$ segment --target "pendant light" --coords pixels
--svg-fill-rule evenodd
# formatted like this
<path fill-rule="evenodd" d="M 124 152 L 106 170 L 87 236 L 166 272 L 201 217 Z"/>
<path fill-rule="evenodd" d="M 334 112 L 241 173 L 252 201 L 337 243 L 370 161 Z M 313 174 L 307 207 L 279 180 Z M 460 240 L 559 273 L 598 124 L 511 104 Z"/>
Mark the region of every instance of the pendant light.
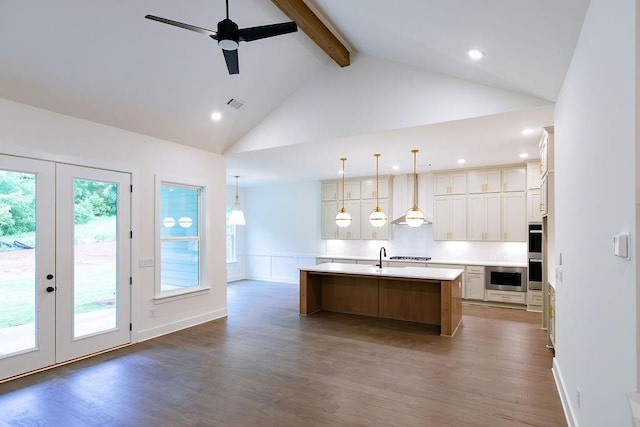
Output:
<path fill-rule="evenodd" d="M 341 158 L 342 164 L 342 207 L 338 212 L 335 218 L 337 226 L 342 228 L 346 227 L 350 225 L 352 221 L 351 215 L 347 212 L 344 205 L 345 189 L 345 170 L 344 165 L 347 158 Z"/>
<path fill-rule="evenodd" d="M 387 221 L 387 216 L 384 211 L 380 209 L 378 197 L 379 193 L 378 174 L 378 165 L 380 154 L 373 154 L 376 159 L 376 206 L 369 216 L 369 220 L 372 226 L 377 228 L 381 227 L 385 225 Z"/>
<path fill-rule="evenodd" d="M 238 180 L 239 176 L 235 176 L 236 184 L 235 200 L 234 205 L 232 211 L 230 215 L 230 225 L 246 225 L 245 219 L 242 209 L 241 211 L 238 195 Z"/>
<path fill-rule="evenodd" d="M 413 195 L 413 206 L 407 212 L 405 216 L 406 222 L 409 227 L 419 227 L 423 223 L 425 218 L 423 212 L 419 209 L 417 205 L 418 193 L 418 179 L 416 171 L 416 154 L 420 150 L 414 149 L 410 151 L 413 153 L 414 161 L 414 171 L 413 176 L 414 180 Z"/>

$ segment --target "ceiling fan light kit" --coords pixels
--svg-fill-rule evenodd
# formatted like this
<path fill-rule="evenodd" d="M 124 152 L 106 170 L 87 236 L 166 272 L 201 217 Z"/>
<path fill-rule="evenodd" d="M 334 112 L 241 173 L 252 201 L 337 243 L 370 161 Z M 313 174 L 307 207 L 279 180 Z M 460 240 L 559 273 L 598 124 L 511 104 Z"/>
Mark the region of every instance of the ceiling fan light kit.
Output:
<path fill-rule="evenodd" d="M 240 29 L 236 23 L 229 19 L 229 7 L 228 0 L 226 0 L 226 18 L 218 22 L 216 31 L 152 15 L 146 15 L 145 18 L 192 31 L 208 36 L 217 41 L 219 46 L 222 50 L 228 70 L 229 74 L 239 74 L 238 47 L 240 41 L 247 42 L 294 32 L 297 32 L 297 25 L 294 21 L 289 22 L 245 28 Z"/>

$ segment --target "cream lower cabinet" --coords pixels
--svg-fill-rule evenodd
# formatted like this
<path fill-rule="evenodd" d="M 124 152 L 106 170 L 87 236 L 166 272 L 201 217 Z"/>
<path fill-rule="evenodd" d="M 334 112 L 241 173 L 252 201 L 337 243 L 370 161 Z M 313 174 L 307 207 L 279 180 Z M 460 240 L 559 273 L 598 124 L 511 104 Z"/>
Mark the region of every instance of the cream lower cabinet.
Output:
<path fill-rule="evenodd" d="M 541 290 L 528 290 L 526 299 L 527 305 L 527 311 L 534 311 L 538 312 L 542 311 L 543 295 Z"/>
<path fill-rule="evenodd" d="M 502 241 L 525 242 L 527 238 L 526 209 L 526 192 L 510 192 L 503 194 L 502 199 L 503 203 L 502 210 Z"/>
<path fill-rule="evenodd" d="M 457 196 L 440 196 L 434 197 L 434 240 L 467 240 L 467 212 L 466 207 L 467 203 L 467 199 L 466 195 L 459 195 Z"/>
<path fill-rule="evenodd" d="M 466 299 L 483 300 L 485 299 L 485 268 L 482 266 L 466 266 L 466 281 L 465 294 L 464 296 Z"/>
<path fill-rule="evenodd" d="M 360 239 L 361 235 L 361 208 L 360 199 L 355 201 L 345 201 L 344 205 L 346 210 L 351 216 L 352 220 L 350 225 L 346 227 L 337 227 L 337 233 L 338 239 L 352 240 L 356 239 Z M 341 206 L 341 202 L 338 202 L 338 210 Z"/>
<path fill-rule="evenodd" d="M 469 219 L 468 240 L 477 241 L 501 241 L 501 195 L 497 193 L 495 194 L 474 194 L 468 196 L 468 217 Z"/>
<path fill-rule="evenodd" d="M 379 206 L 386 214 L 388 219 L 385 225 L 379 228 L 373 227 L 369 221 L 369 216 L 376 206 L 376 199 L 369 199 L 361 201 L 361 239 L 378 240 L 389 240 L 390 222 L 392 219 L 388 199 L 383 199 L 379 200 Z"/>
<path fill-rule="evenodd" d="M 492 290 L 486 289 L 486 297 L 487 301 L 502 302 L 506 303 L 519 304 L 526 305 L 526 292 L 502 291 L 496 290 Z"/>

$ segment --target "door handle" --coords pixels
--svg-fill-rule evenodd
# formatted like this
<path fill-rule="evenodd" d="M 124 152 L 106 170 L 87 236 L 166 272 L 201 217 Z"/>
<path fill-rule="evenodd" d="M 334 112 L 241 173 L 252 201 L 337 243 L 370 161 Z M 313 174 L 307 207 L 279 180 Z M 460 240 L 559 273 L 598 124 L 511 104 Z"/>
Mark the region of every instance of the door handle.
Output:
<path fill-rule="evenodd" d="M 50 286 L 46 288 L 46 291 L 49 293 L 54 292 L 55 288 L 51 286 Z"/>

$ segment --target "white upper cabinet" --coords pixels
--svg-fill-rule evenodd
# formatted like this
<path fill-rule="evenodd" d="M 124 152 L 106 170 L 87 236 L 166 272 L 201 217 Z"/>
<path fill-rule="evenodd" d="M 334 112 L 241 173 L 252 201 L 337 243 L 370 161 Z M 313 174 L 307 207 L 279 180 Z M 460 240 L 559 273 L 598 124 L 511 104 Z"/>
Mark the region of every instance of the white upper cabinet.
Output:
<path fill-rule="evenodd" d="M 380 177 L 377 184 L 375 178 L 362 180 L 361 183 L 361 198 L 364 199 L 376 198 L 377 197 L 381 199 L 388 198 L 390 193 L 389 189 L 390 185 L 390 179 L 387 177 Z M 377 187 L 379 190 L 379 194 L 377 194 Z"/>
<path fill-rule="evenodd" d="M 527 189 L 539 189 L 541 185 L 540 166 L 540 160 L 531 161 L 527 162 Z"/>
<path fill-rule="evenodd" d="M 479 193 L 496 193 L 500 192 L 502 187 L 501 182 L 501 170 L 480 170 L 478 171 L 472 171 L 468 172 L 468 192 L 476 194 Z"/>
<path fill-rule="evenodd" d="M 539 143 L 540 153 L 540 157 L 539 174 L 541 178 L 545 176 L 547 172 L 554 171 L 554 158 L 553 154 L 554 146 L 554 138 L 553 127 L 548 127 L 543 129 L 541 139 Z"/>
<path fill-rule="evenodd" d="M 526 216 L 526 192 L 510 192 L 503 194 L 502 225 L 503 234 L 502 241 L 525 242 L 527 237 Z"/>
<path fill-rule="evenodd" d="M 338 182 L 322 182 L 321 185 L 321 189 L 322 201 L 330 201 L 338 199 Z"/>
<path fill-rule="evenodd" d="M 526 168 L 522 167 L 517 168 L 505 169 L 502 172 L 502 191 L 505 192 L 525 191 L 527 187 L 526 179 L 527 180 Z"/>
<path fill-rule="evenodd" d="M 321 227 L 321 239 L 338 239 L 338 228 L 335 221 L 335 217 L 338 211 L 338 203 L 335 201 L 323 201 L 321 204 L 321 216 L 322 220 Z"/>
<path fill-rule="evenodd" d="M 481 241 L 501 241 L 501 194 L 474 194 L 468 196 L 468 240 Z"/>
<path fill-rule="evenodd" d="M 434 195 L 441 195 L 464 194 L 467 192 L 467 174 L 464 172 L 455 172 L 457 173 L 437 174 L 434 175 Z"/>
<path fill-rule="evenodd" d="M 361 205 L 361 234 L 360 239 L 381 240 L 389 240 L 390 221 L 393 220 L 389 207 L 388 199 L 383 199 L 379 200 L 379 206 L 386 214 L 388 218 L 386 224 L 382 227 L 373 227 L 369 220 L 369 216 L 376 206 L 376 199 L 369 199 L 367 200 L 362 200 Z"/>
<path fill-rule="evenodd" d="M 434 197 L 434 217 L 433 221 L 434 227 L 434 240 L 467 240 L 467 212 L 466 208 L 467 198 L 465 195 L 456 195 L 454 196 L 442 196 Z"/>
<path fill-rule="evenodd" d="M 345 202 L 345 209 L 350 215 L 352 219 L 351 224 L 345 228 L 337 227 L 337 238 L 340 239 L 355 240 L 361 238 L 361 209 L 360 200 L 350 200 Z M 337 204 L 339 210 L 341 207 L 341 200 Z"/>
<path fill-rule="evenodd" d="M 529 190 L 527 193 L 527 222 L 542 222 L 542 208 L 541 189 L 536 190 Z"/>
<path fill-rule="evenodd" d="M 361 196 L 361 180 L 346 180 L 344 184 L 345 190 L 344 188 L 345 195 L 344 200 L 360 200 Z M 338 200 L 342 200 L 342 184 L 341 181 L 338 185 Z"/>

